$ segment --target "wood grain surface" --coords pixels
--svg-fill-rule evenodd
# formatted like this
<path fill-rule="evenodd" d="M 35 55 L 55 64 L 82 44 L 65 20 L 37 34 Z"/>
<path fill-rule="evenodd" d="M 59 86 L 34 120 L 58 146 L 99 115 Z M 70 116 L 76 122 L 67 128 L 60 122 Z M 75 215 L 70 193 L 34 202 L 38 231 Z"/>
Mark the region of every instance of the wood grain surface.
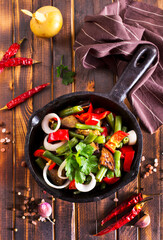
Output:
<path fill-rule="evenodd" d="M 115 82 L 115 76 L 107 69 L 88 70 L 83 68 L 79 59 L 75 58 L 75 53 L 73 49 L 73 45 L 75 38 L 83 23 L 86 15 L 98 14 L 102 10 L 104 6 L 112 2 L 111 0 L 67 0 L 63 1 L 59 0 L 2 0 L 0 3 L 0 58 L 12 43 L 26 37 L 19 50 L 17 56 L 26 57 L 30 57 L 42 63 L 33 66 L 9 68 L 4 70 L 0 75 L 0 104 L 2 108 L 8 101 L 33 87 L 48 82 L 52 85 L 12 110 L 0 112 L 0 122 L 5 123 L 0 128 L 0 139 L 6 137 L 10 137 L 11 143 L 4 145 L 0 142 L 0 149 L 5 148 L 5 152 L 0 152 L 0 194 L 1 198 L 0 203 L 0 240 L 31 240 L 38 239 L 43 240 L 47 239 L 52 240 L 93 240 L 97 239 L 106 240 L 126 240 L 130 239 L 135 240 L 159 240 L 163 239 L 163 217 L 162 210 L 163 202 L 162 195 L 158 195 L 162 192 L 163 164 L 161 161 L 163 157 L 162 150 L 163 145 L 162 138 L 162 127 L 153 135 L 148 134 L 143 129 L 143 154 L 146 159 L 141 165 L 140 172 L 137 178 L 118 192 L 110 197 L 95 203 L 71 203 L 58 199 L 54 199 L 54 197 L 42 190 L 37 184 L 31 175 L 29 169 L 21 167 L 21 162 L 24 161 L 24 147 L 28 121 L 32 113 L 57 97 L 70 92 L 87 90 L 105 93 L 109 93 Z M 125 226 L 116 231 L 100 237 L 95 237 L 92 235 L 101 229 L 100 220 L 117 204 L 113 201 L 116 196 L 121 201 L 127 197 L 132 192 L 141 192 L 147 195 L 154 194 L 152 202 L 144 207 L 144 212 L 151 216 L 151 223 L 147 228 L 143 229 L 132 228 L 129 226 Z M 34 13 L 40 6 L 52 5 L 60 9 L 63 16 L 63 28 L 57 36 L 51 39 L 42 39 L 33 35 L 30 29 L 29 24 L 30 18 L 22 13 L 20 9 L 27 9 Z M 22 219 L 23 212 L 21 208 L 26 197 L 31 197 L 40 202 L 43 198 L 53 206 L 53 212 L 52 217 L 56 220 L 54 226 L 49 222 L 37 222 L 37 225 L 31 224 L 35 217 L 29 217 Z M 62 84 L 62 80 L 56 77 L 56 68 L 59 64 L 62 56 L 64 54 L 63 63 L 76 72 L 75 81 L 72 85 L 66 86 Z M 145 179 L 141 177 L 146 170 L 146 163 L 152 163 L 156 157 L 159 161 L 159 166 L 156 173 Z M 163 9 L 163 4 L 162 0 L 144 0 L 142 1 Z M 2 133 L 2 128 L 6 128 L 11 134 Z"/>

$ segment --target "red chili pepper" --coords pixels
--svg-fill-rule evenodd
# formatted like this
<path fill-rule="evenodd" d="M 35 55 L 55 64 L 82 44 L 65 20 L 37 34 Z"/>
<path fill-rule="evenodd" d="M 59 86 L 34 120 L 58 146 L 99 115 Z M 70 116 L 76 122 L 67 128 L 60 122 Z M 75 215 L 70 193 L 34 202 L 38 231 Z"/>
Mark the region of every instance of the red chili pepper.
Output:
<path fill-rule="evenodd" d="M 145 202 L 140 202 L 142 203 L 137 203 L 132 209 L 129 213 L 125 214 L 122 218 L 116 221 L 116 223 L 114 223 L 109 226 L 103 230 L 93 236 L 100 236 L 108 233 L 117 229 L 118 229 L 126 224 L 136 217 L 140 212 L 141 211 L 143 206 Z"/>
<path fill-rule="evenodd" d="M 97 114 L 98 114 L 102 113 L 106 111 L 106 109 L 102 108 L 96 108 L 96 110 L 95 108 L 93 112 Z"/>
<path fill-rule="evenodd" d="M 52 163 L 49 167 L 48 169 L 49 171 L 53 169 L 56 165 L 56 163 Z"/>
<path fill-rule="evenodd" d="M 75 183 L 75 179 L 71 181 L 69 185 L 69 189 L 76 189 Z"/>
<path fill-rule="evenodd" d="M 120 205 L 115 208 L 101 221 L 101 225 L 102 225 L 114 217 L 126 210 L 130 207 L 133 206 L 143 200 L 143 198 L 141 193 L 137 193 L 139 194 L 135 194 L 130 197 L 122 202 Z"/>
<path fill-rule="evenodd" d="M 46 150 L 40 149 L 39 149 L 35 151 L 34 154 L 35 157 L 41 157 L 45 151 Z"/>
<path fill-rule="evenodd" d="M 103 180 L 104 182 L 110 185 L 116 183 L 120 178 L 119 177 L 107 178 L 109 177 L 104 177 Z"/>
<path fill-rule="evenodd" d="M 50 133 L 48 137 L 48 142 L 51 143 L 55 141 L 68 140 L 69 140 L 69 131 L 66 129 L 60 129 L 55 132 Z"/>
<path fill-rule="evenodd" d="M 23 41 L 25 39 L 20 40 L 18 43 L 13 43 L 8 49 L 2 58 L 1 61 L 6 61 L 16 54 L 20 47 L 20 45 Z M 5 69 L 1 67 L 0 69 L 0 73 Z"/>
<path fill-rule="evenodd" d="M 131 152 L 126 152 L 125 155 L 124 159 L 123 170 L 126 172 L 130 172 L 131 165 L 134 158 L 135 151 L 129 151 Z"/>
<path fill-rule="evenodd" d="M 110 151 L 114 153 L 116 148 L 123 139 L 125 137 L 129 134 L 122 131 L 118 131 L 114 133 L 105 145 L 105 147 L 109 149 Z"/>
<path fill-rule="evenodd" d="M 49 83 L 45 83 L 47 84 L 43 84 L 32 89 L 20 95 L 9 102 L 2 108 L 0 110 L 11 109 L 19 104 L 23 102 L 27 99 L 34 95 L 36 93 L 40 91 L 49 85 L 51 84 Z"/>
<path fill-rule="evenodd" d="M 107 127 L 102 127 L 104 131 L 100 134 L 104 136 L 106 136 L 104 137 L 108 136 L 108 131 Z"/>
<path fill-rule="evenodd" d="M 22 65 L 20 66 L 24 65 L 25 66 L 34 64 L 39 62 L 37 61 L 36 61 L 30 58 L 26 58 L 20 57 L 18 58 L 13 58 L 9 59 L 6 61 L 0 61 L 0 68 L 11 67 L 19 66 Z"/>

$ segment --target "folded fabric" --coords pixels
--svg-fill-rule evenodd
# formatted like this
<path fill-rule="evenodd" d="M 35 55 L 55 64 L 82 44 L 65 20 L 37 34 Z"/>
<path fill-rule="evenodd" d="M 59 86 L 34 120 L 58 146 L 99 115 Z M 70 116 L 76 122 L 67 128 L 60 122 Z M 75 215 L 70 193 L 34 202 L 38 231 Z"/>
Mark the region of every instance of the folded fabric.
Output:
<path fill-rule="evenodd" d="M 82 62 L 83 66 L 86 68 L 97 68 L 102 66 L 106 66 L 119 76 L 121 75 L 126 65 L 130 60 L 134 51 L 138 45 L 146 43 L 154 45 L 158 48 L 159 55 L 157 59 L 135 86 L 131 90 L 128 95 L 128 98 L 138 116 L 146 128 L 150 133 L 154 133 L 163 123 L 163 86 L 162 82 L 163 76 L 163 10 L 143 3 L 126 0 L 120 0 L 105 7 L 99 15 L 93 16 L 86 16 L 84 25 L 77 36 L 74 47 L 76 54 Z"/>

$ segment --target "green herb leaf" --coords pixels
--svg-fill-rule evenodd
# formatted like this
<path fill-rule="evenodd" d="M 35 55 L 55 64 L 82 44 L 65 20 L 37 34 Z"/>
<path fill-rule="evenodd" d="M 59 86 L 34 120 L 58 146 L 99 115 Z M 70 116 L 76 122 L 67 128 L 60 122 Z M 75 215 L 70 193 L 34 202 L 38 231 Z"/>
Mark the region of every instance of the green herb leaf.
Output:
<path fill-rule="evenodd" d="M 72 83 L 73 81 L 74 83 L 74 80 L 75 72 L 72 71 L 68 69 L 68 66 L 64 66 L 62 63 L 63 57 L 62 55 L 60 64 L 57 68 L 56 66 L 57 72 L 57 77 L 58 77 L 62 78 L 62 82 L 64 85 L 68 85 Z"/>

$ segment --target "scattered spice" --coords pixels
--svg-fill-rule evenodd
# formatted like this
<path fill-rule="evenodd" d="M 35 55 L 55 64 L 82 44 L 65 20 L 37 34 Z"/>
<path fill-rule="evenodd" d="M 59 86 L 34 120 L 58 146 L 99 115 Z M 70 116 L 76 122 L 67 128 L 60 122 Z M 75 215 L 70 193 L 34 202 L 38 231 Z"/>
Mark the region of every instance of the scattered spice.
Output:
<path fill-rule="evenodd" d="M 1 148 L 1 152 L 5 152 L 7 150 L 5 148 Z"/>
<path fill-rule="evenodd" d="M 21 167 L 27 167 L 27 165 L 25 161 L 22 161 L 21 163 Z"/>
<path fill-rule="evenodd" d="M 21 194 L 21 192 L 18 192 L 19 197 Z"/>
<path fill-rule="evenodd" d="M 157 172 L 157 169 L 155 168 L 154 167 L 153 172 Z"/>
<path fill-rule="evenodd" d="M 32 222 L 33 225 L 37 225 L 37 222 L 36 221 L 32 221 Z"/>
<path fill-rule="evenodd" d="M 142 156 L 142 159 L 140 160 L 145 161 L 145 156 Z"/>
<path fill-rule="evenodd" d="M 14 232 L 18 232 L 18 229 L 16 228 L 14 228 Z"/>
<path fill-rule="evenodd" d="M 42 90 L 49 85 L 51 84 L 49 83 L 45 83 L 47 84 L 43 84 L 36 87 L 20 95 L 9 102 L 2 108 L 0 110 L 11 109 L 20 104 L 21 103 L 25 102 L 24 101 L 32 96 Z M 3 129 L 2 130 L 3 132 Z M 6 133 L 6 130 L 5 131 Z"/>
<path fill-rule="evenodd" d="M 113 198 L 115 199 L 112 201 L 117 202 L 119 201 L 118 198 Z"/>
<path fill-rule="evenodd" d="M 2 131 L 2 133 L 5 133 L 6 132 L 6 128 L 3 128 Z"/>

